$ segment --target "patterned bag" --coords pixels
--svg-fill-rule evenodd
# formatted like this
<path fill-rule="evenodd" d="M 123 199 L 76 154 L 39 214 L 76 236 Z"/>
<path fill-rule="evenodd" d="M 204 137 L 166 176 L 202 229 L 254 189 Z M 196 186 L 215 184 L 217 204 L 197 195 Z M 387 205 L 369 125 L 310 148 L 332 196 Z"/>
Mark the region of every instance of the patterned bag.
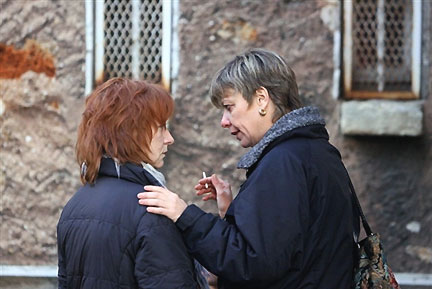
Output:
<path fill-rule="evenodd" d="M 369 225 L 366 220 L 355 192 L 352 183 L 350 183 L 353 199 L 358 209 L 364 229 L 366 233 L 367 237 L 357 243 L 359 249 L 358 253 L 359 259 L 358 263 L 354 269 L 353 289 L 400 289 L 400 288 L 391 269 L 388 265 L 379 234 L 372 232 Z"/>
<path fill-rule="evenodd" d="M 386 258 L 384 254 L 380 238 L 378 234 L 371 234 L 360 242 L 359 243 L 359 257 L 360 257 L 358 266 L 355 270 L 354 281 L 354 288 L 357 289 L 376 288 L 389 289 L 400 289 L 398 284 L 391 269 L 387 264 Z"/>

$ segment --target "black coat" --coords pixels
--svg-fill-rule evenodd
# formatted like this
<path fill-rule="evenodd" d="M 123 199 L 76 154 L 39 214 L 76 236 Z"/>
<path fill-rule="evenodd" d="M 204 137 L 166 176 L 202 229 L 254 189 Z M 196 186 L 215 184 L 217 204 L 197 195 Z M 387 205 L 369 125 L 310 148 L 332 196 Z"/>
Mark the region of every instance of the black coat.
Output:
<path fill-rule="evenodd" d="M 308 288 L 339 289 L 350 288 L 355 257 L 353 231 L 358 229 L 358 216 L 353 207 L 349 186 L 349 178 L 337 149 L 329 144 L 327 131 L 322 123 L 295 128 L 287 131 L 270 142 L 247 172 L 247 179 L 242 185 L 238 194 L 229 207 L 224 220 L 210 214 L 206 214 L 194 205 L 189 205 L 176 224 L 181 230 L 189 251 L 204 266 L 219 277 L 219 289 L 251 289 L 255 288 L 278 289 L 303 289 Z"/>
<path fill-rule="evenodd" d="M 186 289 L 197 288 L 194 275 L 193 261 L 188 254 L 180 233 L 171 220 L 162 216 L 146 213 L 146 207 L 140 206 L 136 195 L 143 190 L 144 185 L 158 185 L 157 181 L 146 171 L 139 166 L 128 164 L 121 166 L 119 179 L 114 164 L 111 159 L 103 158 L 95 185 L 86 185 L 77 191 L 64 208 L 57 227 L 59 272 L 58 273 L 59 288 L 85 288 L 92 289 L 129 288 L 152 288 L 163 289 L 182 288 Z"/>

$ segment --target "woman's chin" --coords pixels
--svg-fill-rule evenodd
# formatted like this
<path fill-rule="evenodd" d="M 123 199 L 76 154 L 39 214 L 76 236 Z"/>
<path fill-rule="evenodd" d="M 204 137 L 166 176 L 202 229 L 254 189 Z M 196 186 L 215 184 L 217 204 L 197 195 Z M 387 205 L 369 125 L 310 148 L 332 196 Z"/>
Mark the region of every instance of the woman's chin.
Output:
<path fill-rule="evenodd" d="M 245 140 L 241 140 L 240 143 L 241 147 L 246 148 L 252 147 L 254 145 L 250 143 L 252 142 Z"/>
<path fill-rule="evenodd" d="M 153 167 L 158 169 L 162 167 L 163 167 L 164 163 L 164 162 L 165 161 L 161 160 L 157 162 L 153 165 Z"/>

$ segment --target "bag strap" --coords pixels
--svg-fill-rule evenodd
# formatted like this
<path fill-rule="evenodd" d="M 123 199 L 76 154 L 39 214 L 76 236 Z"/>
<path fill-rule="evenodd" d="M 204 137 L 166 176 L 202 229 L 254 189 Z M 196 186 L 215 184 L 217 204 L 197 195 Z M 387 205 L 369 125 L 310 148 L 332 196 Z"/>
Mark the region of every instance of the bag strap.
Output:
<path fill-rule="evenodd" d="M 363 226 L 364 229 L 368 237 L 369 236 L 373 234 L 371 229 L 368 223 L 361 207 L 360 203 L 358 199 L 353 185 L 350 179 L 349 174 L 348 176 L 349 184 L 353 199 L 356 206 L 359 212 Z"/>

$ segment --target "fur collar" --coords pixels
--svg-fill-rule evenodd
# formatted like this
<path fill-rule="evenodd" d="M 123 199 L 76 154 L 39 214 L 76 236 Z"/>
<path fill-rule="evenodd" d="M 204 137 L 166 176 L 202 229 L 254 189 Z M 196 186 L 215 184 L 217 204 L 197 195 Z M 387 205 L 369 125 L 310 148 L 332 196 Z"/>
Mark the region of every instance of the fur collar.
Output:
<path fill-rule="evenodd" d="M 281 117 L 278 121 L 276 121 L 273 125 L 266 133 L 260 141 L 250 150 L 244 155 L 241 158 L 237 165 L 237 168 L 242 169 L 249 169 L 259 158 L 266 147 L 274 140 L 285 133 L 294 129 L 307 126 L 312 125 L 318 124 L 325 125 L 325 120 L 320 116 L 318 108 L 310 106 L 307 106 L 290 112 Z"/>

